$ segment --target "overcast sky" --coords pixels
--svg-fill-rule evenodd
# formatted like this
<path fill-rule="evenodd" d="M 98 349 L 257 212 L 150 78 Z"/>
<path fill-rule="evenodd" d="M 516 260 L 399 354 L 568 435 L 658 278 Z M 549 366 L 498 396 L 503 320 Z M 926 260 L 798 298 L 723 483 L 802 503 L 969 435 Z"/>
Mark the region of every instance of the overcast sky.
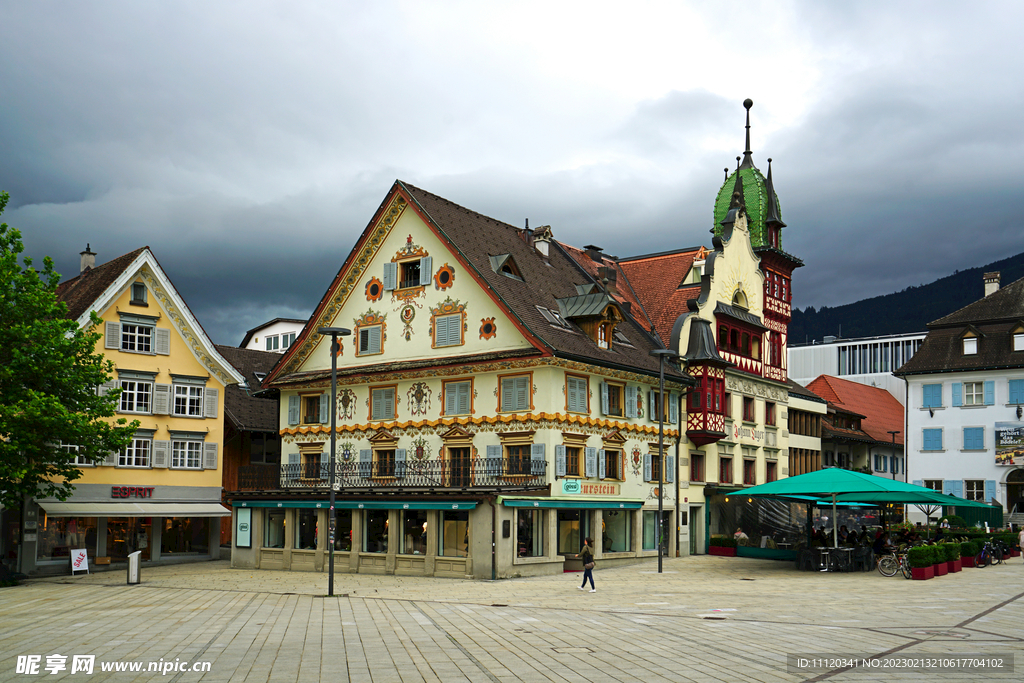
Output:
<path fill-rule="evenodd" d="M 61 273 L 76 275 L 87 242 L 101 263 L 148 244 L 215 343 L 238 344 L 246 330 L 274 317 L 308 317 L 396 177 L 509 224 L 552 225 L 555 238 L 625 256 L 710 243 L 712 205 L 724 174 L 743 150 L 744 98 L 754 99 L 751 133 L 755 164 L 766 173 L 769 156 L 784 218 L 783 247 L 807 263 L 794 274 L 794 305 L 837 305 L 897 290 L 1024 251 L 1021 225 L 1022 61 L 1016 33 L 1024 23 L 1024 4 L 1017 2 L 539 2 L 492 1 L 260 2 L 60 2 L 0 0 L 0 188 L 13 195 L 2 220 L 21 230 L 30 256 L 52 255 Z"/>

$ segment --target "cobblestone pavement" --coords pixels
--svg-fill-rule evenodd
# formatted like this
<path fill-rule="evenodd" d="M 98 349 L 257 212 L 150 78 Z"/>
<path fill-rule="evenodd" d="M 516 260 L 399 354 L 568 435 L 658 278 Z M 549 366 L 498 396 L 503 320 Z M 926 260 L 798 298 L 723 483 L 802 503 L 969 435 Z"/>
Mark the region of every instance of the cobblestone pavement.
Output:
<path fill-rule="evenodd" d="M 1024 565 L 1019 558 L 1003 565 L 919 581 L 881 577 L 877 572 L 852 574 L 796 572 L 790 563 L 701 556 L 667 559 L 659 576 L 654 563 L 596 571 L 597 593 L 578 591 L 581 574 L 488 581 L 336 574 L 334 598 L 326 598 L 327 574 L 237 570 L 220 561 L 143 569 L 142 584 L 127 587 L 123 571 L 31 580 L 21 587 L 0 589 L 0 681 L 62 678 L 101 681 L 356 681 L 360 682 L 637 681 L 940 681 L 1021 680 L 1024 662 Z M 952 654 L 1011 657 L 1017 653 L 1016 673 L 954 671 L 943 666 L 931 672 L 828 667 L 802 672 L 787 667 L 787 654 L 948 658 Z M 149 662 L 175 662 L 210 662 L 209 672 L 146 672 Z M 17 674 L 18 655 L 41 655 L 38 675 Z M 96 655 L 94 674 L 71 673 L 73 655 Z M 142 662 L 141 673 L 100 671 L 104 662 Z M 67 670 L 47 673 L 47 655 L 65 655 Z"/>

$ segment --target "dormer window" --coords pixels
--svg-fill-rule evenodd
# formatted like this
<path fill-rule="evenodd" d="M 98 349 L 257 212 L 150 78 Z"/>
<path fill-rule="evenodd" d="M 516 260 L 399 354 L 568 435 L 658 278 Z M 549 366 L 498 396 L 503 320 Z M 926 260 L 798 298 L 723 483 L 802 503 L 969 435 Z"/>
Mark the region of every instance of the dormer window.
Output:
<path fill-rule="evenodd" d="M 966 337 L 962 339 L 963 347 L 963 355 L 976 355 L 978 347 L 978 339 L 975 337 Z"/>
<path fill-rule="evenodd" d="M 492 269 L 494 272 L 516 280 L 523 280 L 522 274 L 515 261 L 510 254 L 502 254 L 489 257 Z"/>
<path fill-rule="evenodd" d="M 610 349 L 609 332 L 611 325 L 608 323 L 602 323 L 598 325 L 597 332 L 597 342 L 599 347 L 603 349 Z"/>
<path fill-rule="evenodd" d="M 1019 325 L 1011 331 L 1012 337 L 1012 351 L 1024 351 L 1024 325 Z"/>
<path fill-rule="evenodd" d="M 130 305 L 145 306 L 147 305 L 147 290 L 145 284 L 140 282 L 136 282 L 131 285 L 131 294 Z"/>

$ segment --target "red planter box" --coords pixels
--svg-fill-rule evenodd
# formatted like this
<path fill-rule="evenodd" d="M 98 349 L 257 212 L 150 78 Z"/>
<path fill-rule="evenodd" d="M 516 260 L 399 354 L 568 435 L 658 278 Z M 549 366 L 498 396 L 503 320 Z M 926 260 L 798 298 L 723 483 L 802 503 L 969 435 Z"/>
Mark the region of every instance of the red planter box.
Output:
<path fill-rule="evenodd" d="M 943 576 L 948 573 L 947 568 L 947 562 L 937 563 L 938 564 L 933 565 L 934 576 Z"/>
<path fill-rule="evenodd" d="M 733 547 L 710 546 L 708 551 L 710 555 L 714 555 L 731 557 L 735 557 L 737 554 L 737 549 Z"/>
<path fill-rule="evenodd" d="M 975 560 L 974 556 L 967 556 L 959 558 L 963 568 L 964 567 L 968 567 L 973 568 L 975 567 Z"/>
<path fill-rule="evenodd" d="M 962 567 L 961 558 L 953 561 L 946 561 L 947 573 L 953 573 L 962 571 Z"/>
<path fill-rule="evenodd" d="M 912 568 L 912 578 L 915 580 L 925 580 L 933 578 L 934 575 L 933 566 L 927 566 L 929 567 Z"/>
<path fill-rule="evenodd" d="M 1012 550 L 1011 553 L 1011 557 L 1020 557 L 1021 555 L 1021 551 L 1017 550 Z"/>

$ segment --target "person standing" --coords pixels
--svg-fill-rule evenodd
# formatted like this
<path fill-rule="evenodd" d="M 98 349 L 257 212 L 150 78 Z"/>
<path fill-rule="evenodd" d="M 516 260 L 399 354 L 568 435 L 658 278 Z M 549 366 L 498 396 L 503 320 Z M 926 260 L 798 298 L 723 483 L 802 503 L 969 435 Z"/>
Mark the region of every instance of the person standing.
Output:
<path fill-rule="evenodd" d="M 588 537 L 584 539 L 584 544 L 580 552 L 577 556 L 582 560 L 584 571 L 583 582 L 579 589 L 584 591 L 588 578 L 591 586 L 590 592 L 596 592 L 593 576 L 593 570 L 595 566 L 594 557 L 592 547 L 593 540 Z"/>
<path fill-rule="evenodd" d="M 1021 550 L 1024 551 L 1024 527 L 1022 527 L 1019 533 L 1018 538 L 1018 545 Z M 1024 552 L 1022 552 L 1022 557 L 1024 557 Z"/>

